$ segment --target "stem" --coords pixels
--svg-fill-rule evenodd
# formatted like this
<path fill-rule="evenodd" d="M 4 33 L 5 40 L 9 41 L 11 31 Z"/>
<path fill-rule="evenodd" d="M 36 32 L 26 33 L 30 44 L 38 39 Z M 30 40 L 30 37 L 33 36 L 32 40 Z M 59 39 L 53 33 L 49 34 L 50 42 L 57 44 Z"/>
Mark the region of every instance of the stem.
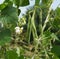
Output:
<path fill-rule="evenodd" d="M 42 10 L 41 8 L 40 17 L 40 22 L 39 27 L 41 35 L 43 35 L 42 24 Z"/>
<path fill-rule="evenodd" d="M 27 39 L 29 44 L 30 44 L 30 40 L 31 30 L 31 17 L 29 12 L 29 16 L 27 28 Z"/>
<path fill-rule="evenodd" d="M 1 9 L 0 11 L 0 17 L 1 15 Z"/>
<path fill-rule="evenodd" d="M 33 37 L 34 39 L 38 38 L 37 32 L 35 24 L 35 11 L 34 9 L 33 14 L 31 20 L 32 29 Z"/>
<path fill-rule="evenodd" d="M 45 21 L 43 27 L 43 32 L 49 20 L 49 16 L 50 16 L 51 9 L 49 7 L 49 10 Z"/>

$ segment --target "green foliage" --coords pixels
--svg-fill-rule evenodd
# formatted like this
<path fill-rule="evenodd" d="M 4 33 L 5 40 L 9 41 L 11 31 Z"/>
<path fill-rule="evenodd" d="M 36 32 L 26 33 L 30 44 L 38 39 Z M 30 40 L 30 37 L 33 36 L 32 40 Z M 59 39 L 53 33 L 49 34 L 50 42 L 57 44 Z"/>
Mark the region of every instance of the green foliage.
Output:
<path fill-rule="evenodd" d="M 17 59 L 24 59 L 24 56 L 22 55 Z"/>
<path fill-rule="evenodd" d="M 35 0 L 35 5 L 39 5 L 40 0 Z"/>
<path fill-rule="evenodd" d="M 47 0 L 49 1 L 45 0 L 42 0 L 42 5 L 46 6 L 46 7 L 51 5 L 51 4 L 53 0 Z"/>
<path fill-rule="evenodd" d="M 0 31 L 0 45 L 4 45 L 5 43 L 9 43 L 11 40 L 11 31 L 9 29 L 5 29 L 5 30 Z"/>
<path fill-rule="evenodd" d="M 15 50 L 8 50 L 10 51 L 6 51 L 5 59 L 18 59 L 18 56 Z"/>
<path fill-rule="evenodd" d="M 12 2 L 9 0 L 5 0 L 3 4 L 0 4 L 0 10 L 2 10 L 7 6 L 12 5 Z"/>
<path fill-rule="evenodd" d="M 29 4 L 29 0 L 5 0 L 5 2 L 4 3 L 0 5 L 0 59 L 25 59 L 23 58 L 30 59 L 58 59 L 60 58 L 60 54 L 59 51 L 60 47 L 55 45 L 56 46 L 52 45 L 55 43 L 55 40 L 58 40 L 59 42 L 60 38 L 60 15 L 59 11 L 60 13 L 60 8 L 57 8 L 55 11 L 49 10 L 50 6 L 52 2 L 52 0 L 42 0 L 41 4 L 39 5 L 40 0 L 35 0 L 35 6 L 31 9 L 33 10 L 28 11 L 26 15 L 25 15 L 20 19 L 18 19 L 18 13 L 19 15 L 18 8 L 21 6 L 25 6 Z M 15 8 L 11 5 L 15 4 L 18 7 L 16 8 Z M 21 32 L 22 29 L 22 33 L 20 34 L 15 33 L 17 32 Z M 17 28 L 15 32 L 15 30 L 16 26 Z M 18 55 L 20 52 L 20 56 Z M 18 50 L 17 47 L 19 48 Z M 16 48 L 17 50 L 16 52 Z"/>
<path fill-rule="evenodd" d="M 28 42 L 29 44 L 31 37 L 30 39 L 31 36 L 31 32 L 33 36 L 33 40 L 34 39 L 38 38 L 36 29 L 35 24 L 35 19 L 34 21 L 35 17 L 35 9 L 33 12 L 32 18 L 30 14 L 29 13 L 29 18 L 28 22 L 27 31 Z"/>
<path fill-rule="evenodd" d="M 17 17 L 17 12 L 16 8 L 13 8 L 12 6 L 8 6 L 1 11 L 0 20 L 3 24 L 4 27 L 13 29 L 16 25 L 17 23 L 18 15 Z M 8 11 L 8 12 L 7 13 L 7 11 Z"/>
<path fill-rule="evenodd" d="M 17 7 L 21 6 L 25 6 L 29 4 L 29 0 L 17 0 L 19 1 L 15 0 L 12 0 L 13 3 L 17 5 Z"/>
<path fill-rule="evenodd" d="M 56 54 L 55 55 L 59 57 L 60 59 L 60 54 L 59 49 L 60 51 L 60 46 L 56 45 L 53 45 L 52 52 Z"/>
<path fill-rule="evenodd" d="M 4 9 L 7 5 L 8 4 L 3 3 L 5 4 L 1 4 L 0 6 L 0 10 Z"/>
<path fill-rule="evenodd" d="M 60 20 L 60 12 L 59 14 L 60 8 L 57 8 L 55 11 L 55 16 L 53 21 L 52 26 L 57 29 L 60 29 L 60 22 L 59 24 Z"/>

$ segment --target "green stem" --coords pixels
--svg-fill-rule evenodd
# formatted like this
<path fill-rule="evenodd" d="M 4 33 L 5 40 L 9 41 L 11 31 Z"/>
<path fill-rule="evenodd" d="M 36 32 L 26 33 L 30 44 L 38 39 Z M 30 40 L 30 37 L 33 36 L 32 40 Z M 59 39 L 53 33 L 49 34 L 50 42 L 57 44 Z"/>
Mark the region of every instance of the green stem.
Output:
<path fill-rule="evenodd" d="M 49 18 L 51 10 L 49 7 L 49 10 L 45 21 L 43 27 L 43 32 L 46 26 L 49 21 Z"/>
<path fill-rule="evenodd" d="M 38 38 L 37 33 L 37 32 L 35 24 L 35 10 L 34 10 L 31 20 L 32 27 L 32 31 L 34 39 Z"/>
<path fill-rule="evenodd" d="M 39 27 L 41 35 L 43 35 L 42 24 L 42 10 L 41 8 L 40 15 L 40 22 Z"/>
<path fill-rule="evenodd" d="M 31 17 L 29 13 L 28 25 L 27 28 L 27 39 L 29 44 L 30 44 L 30 40 L 31 32 Z"/>

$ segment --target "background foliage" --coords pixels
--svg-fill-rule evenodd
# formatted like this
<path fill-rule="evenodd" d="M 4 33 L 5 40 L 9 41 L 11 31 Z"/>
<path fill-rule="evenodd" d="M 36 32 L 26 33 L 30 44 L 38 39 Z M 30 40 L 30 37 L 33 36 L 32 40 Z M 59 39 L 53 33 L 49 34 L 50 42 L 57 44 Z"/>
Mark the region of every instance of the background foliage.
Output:
<path fill-rule="evenodd" d="M 22 6 L 30 5 L 29 4 L 29 0 L 5 0 L 4 3 L 0 4 L 0 59 L 60 59 L 60 55 L 59 51 L 60 47 L 59 48 L 60 42 L 60 15 L 59 11 L 60 13 L 60 8 L 56 7 L 58 8 L 56 10 L 52 10 L 52 8 L 50 11 L 50 7 L 51 5 L 53 0 L 42 0 L 42 2 L 40 3 L 41 0 L 35 0 L 35 4 L 32 9 L 28 10 L 26 14 L 27 15 L 23 15 L 22 18 L 18 18 L 18 17 L 20 13 L 19 7 Z M 13 7 L 13 4 L 17 5 L 15 6 L 17 7 Z"/>

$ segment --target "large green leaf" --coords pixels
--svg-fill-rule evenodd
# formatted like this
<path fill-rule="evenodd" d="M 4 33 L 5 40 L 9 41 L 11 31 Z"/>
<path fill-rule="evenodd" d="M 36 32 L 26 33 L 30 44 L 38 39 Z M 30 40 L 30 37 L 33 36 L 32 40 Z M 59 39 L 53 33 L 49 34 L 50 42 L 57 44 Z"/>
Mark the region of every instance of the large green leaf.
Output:
<path fill-rule="evenodd" d="M 4 59 L 18 59 L 18 56 L 15 50 L 11 50 L 7 51 L 5 56 L 6 58 Z"/>
<path fill-rule="evenodd" d="M 53 45 L 52 51 L 55 55 L 59 57 L 59 59 L 60 59 L 60 46 L 56 45 Z"/>
<path fill-rule="evenodd" d="M 3 4 L 0 4 L 0 10 L 2 10 L 6 7 L 13 4 L 10 0 L 5 0 Z"/>
<path fill-rule="evenodd" d="M 8 27 L 12 29 L 13 28 L 16 26 L 16 23 L 18 19 L 18 14 L 16 9 L 11 6 L 8 6 L 1 11 L 0 20 L 4 25 L 6 27 Z"/>
<path fill-rule="evenodd" d="M 11 41 L 11 33 L 9 29 L 4 29 L 6 30 L 1 30 L 0 33 L 0 45 L 5 45 L 3 44 L 7 43 Z"/>
<path fill-rule="evenodd" d="M 5 4 L 1 4 L 0 6 L 0 10 L 4 9 L 7 5 L 8 4 L 3 3 Z"/>

